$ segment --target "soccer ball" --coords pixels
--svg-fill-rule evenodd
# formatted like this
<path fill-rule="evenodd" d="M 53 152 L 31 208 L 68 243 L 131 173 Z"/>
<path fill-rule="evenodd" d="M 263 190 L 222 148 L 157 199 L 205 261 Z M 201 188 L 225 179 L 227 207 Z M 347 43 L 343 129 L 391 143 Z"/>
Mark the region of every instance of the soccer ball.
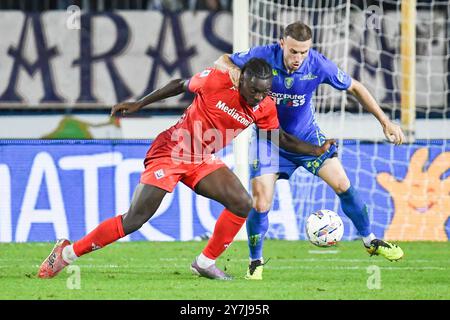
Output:
<path fill-rule="evenodd" d="M 306 224 L 306 232 L 310 242 L 317 246 L 322 247 L 327 247 L 335 245 L 339 241 L 340 241 L 343 235 L 344 229 L 343 223 L 341 219 L 338 214 L 329 210 L 323 209 L 318 211 L 311 214 L 308 218 Z"/>

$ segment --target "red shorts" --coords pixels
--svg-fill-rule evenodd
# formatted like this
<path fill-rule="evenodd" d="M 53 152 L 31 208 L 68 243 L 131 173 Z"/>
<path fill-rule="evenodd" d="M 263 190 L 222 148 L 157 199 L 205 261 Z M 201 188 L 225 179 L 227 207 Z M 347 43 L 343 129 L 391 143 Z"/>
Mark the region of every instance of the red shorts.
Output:
<path fill-rule="evenodd" d="M 172 193 L 179 180 L 190 188 L 194 190 L 194 188 L 201 179 L 219 168 L 226 166 L 220 159 L 216 158 L 212 155 L 206 160 L 196 163 L 184 163 L 179 161 L 175 161 L 169 156 L 157 156 L 151 155 L 151 150 L 145 161 L 145 169 L 142 173 L 140 179 L 140 183 L 152 185 Z"/>

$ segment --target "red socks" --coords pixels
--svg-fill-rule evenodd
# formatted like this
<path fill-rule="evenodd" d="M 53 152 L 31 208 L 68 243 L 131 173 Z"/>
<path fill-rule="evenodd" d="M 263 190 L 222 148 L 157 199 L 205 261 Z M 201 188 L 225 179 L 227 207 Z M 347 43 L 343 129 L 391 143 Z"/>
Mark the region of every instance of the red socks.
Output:
<path fill-rule="evenodd" d="M 210 259 L 217 259 L 230 244 L 245 222 L 246 218 L 239 217 L 226 209 L 224 209 L 216 222 L 213 234 L 207 245 L 203 251 L 203 254 Z M 121 215 L 106 220 L 101 223 L 92 231 L 84 237 L 73 244 L 73 250 L 78 257 L 95 250 L 103 247 L 125 236 L 122 223 L 122 216 Z"/>
<path fill-rule="evenodd" d="M 85 254 L 103 247 L 125 236 L 123 229 L 122 220 L 122 216 L 120 215 L 113 218 L 108 219 L 99 224 L 96 228 L 84 237 L 73 244 L 73 249 L 76 255 L 79 257 Z"/>
<path fill-rule="evenodd" d="M 216 222 L 213 234 L 205 248 L 202 253 L 207 257 L 214 260 L 217 259 L 230 244 L 245 222 L 246 218 L 239 217 L 226 209 L 225 208 L 219 217 Z"/>

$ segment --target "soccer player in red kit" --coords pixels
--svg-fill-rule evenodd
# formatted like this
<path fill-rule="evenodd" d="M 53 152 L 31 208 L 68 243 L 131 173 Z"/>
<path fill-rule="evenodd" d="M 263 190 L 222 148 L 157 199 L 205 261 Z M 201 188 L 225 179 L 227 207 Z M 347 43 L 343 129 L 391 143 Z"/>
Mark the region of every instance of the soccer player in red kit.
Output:
<path fill-rule="evenodd" d="M 158 135 L 148 151 L 144 163 L 145 169 L 135 190 L 129 210 L 124 214 L 105 220 L 86 236 L 72 244 L 66 239 L 59 240 L 50 254 L 41 265 L 38 274 L 39 278 L 52 278 L 66 266 L 82 255 L 103 247 L 137 230 L 152 217 L 158 208 L 166 193 L 172 192 L 179 180 L 192 189 L 198 194 L 217 201 L 226 207 L 216 221 L 213 234 L 203 251 L 197 256 L 191 265 L 191 269 L 195 274 L 213 279 L 227 280 L 232 278 L 217 267 L 215 261 L 229 245 L 245 221 L 248 214 L 252 207 L 252 199 L 234 173 L 221 161 L 214 157 L 214 153 L 220 150 L 245 128 L 254 123 L 262 130 L 267 130 L 269 138 L 277 136 L 279 145 L 285 149 L 298 153 L 317 155 L 324 153 L 335 140 L 329 140 L 320 147 L 300 141 L 280 130 L 274 101 L 267 95 L 271 87 L 272 77 L 272 69 L 264 60 L 255 58 L 247 62 L 242 69 L 242 74 L 238 89 L 234 87 L 227 73 L 214 69 L 207 69 L 188 80 L 173 80 L 164 87 L 151 93 L 139 101 L 119 103 L 112 108 L 111 116 L 118 112 L 128 114 L 136 111 L 150 104 L 183 93 L 186 89 L 196 94 L 193 102 L 186 110 L 178 123 Z"/>

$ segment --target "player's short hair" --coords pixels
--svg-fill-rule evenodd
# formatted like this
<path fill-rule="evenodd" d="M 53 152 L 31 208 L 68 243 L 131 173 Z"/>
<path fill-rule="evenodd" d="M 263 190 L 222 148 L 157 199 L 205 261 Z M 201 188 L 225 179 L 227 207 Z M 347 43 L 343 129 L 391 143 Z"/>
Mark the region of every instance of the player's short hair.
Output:
<path fill-rule="evenodd" d="M 266 60 L 259 58 L 253 58 L 243 65 L 241 72 L 244 76 L 245 75 L 252 77 L 254 76 L 258 78 L 263 80 L 270 79 L 273 77 L 272 73 L 272 69 L 270 65 L 266 62 Z"/>
<path fill-rule="evenodd" d="M 286 27 L 283 32 L 283 38 L 287 38 L 289 36 L 295 40 L 300 41 L 306 41 L 311 39 L 312 37 L 312 32 L 311 28 L 307 25 L 301 22 L 297 21 L 297 22 L 292 23 L 287 26 Z"/>

